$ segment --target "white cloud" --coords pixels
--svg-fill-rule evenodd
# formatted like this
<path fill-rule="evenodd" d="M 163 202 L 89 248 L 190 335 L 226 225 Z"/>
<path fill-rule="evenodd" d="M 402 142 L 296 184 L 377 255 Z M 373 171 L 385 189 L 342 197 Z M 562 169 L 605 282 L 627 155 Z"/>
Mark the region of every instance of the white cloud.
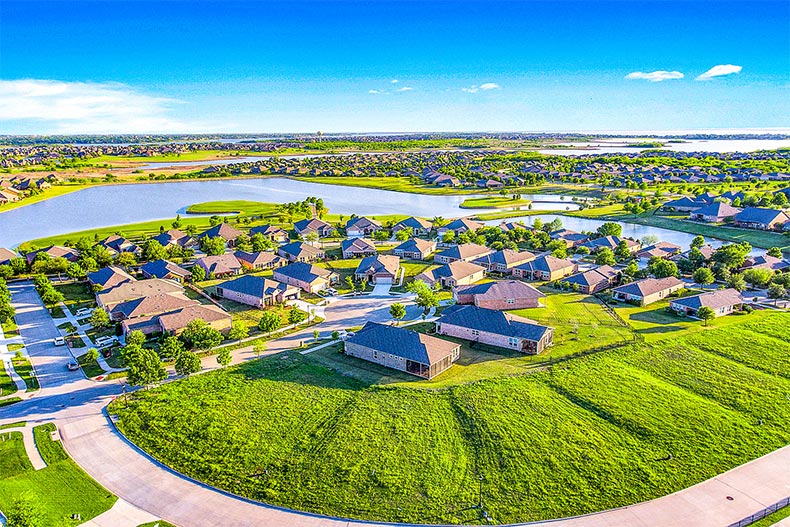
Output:
<path fill-rule="evenodd" d="M 390 82 L 393 84 L 396 84 L 400 81 L 397 79 L 392 79 Z"/>
<path fill-rule="evenodd" d="M 644 72 L 638 71 L 630 73 L 624 77 L 625 79 L 634 80 L 647 80 L 651 82 L 660 82 L 666 80 L 680 79 L 684 78 L 684 74 L 678 71 L 672 71 L 659 70 L 651 72 Z"/>
<path fill-rule="evenodd" d="M 497 89 L 501 89 L 499 85 L 495 83 L 485 83 L 480 86 L 480 89 L 485 91 Z"/>
<path fill-rule="evenodd" d="M 110 82 L 77 82 L 35 79 L 0 80 L 0 122 L 11 121 L 32 124 L 43 133 L 149 133 L 197 131 L 200 127 L 173 119 L 169 114 L 172 107 L 183 103 L 175 99 L 144 94 L 125 84 Z"/>
<path fill-rule="evenodd" d="M 401 92 L 413 91 L 414 88 L 408 86 L 404 86 L 402 87 L 397 89 L 396 91 Z"/>
<path fill-rule="evenodd" d="M 382 93 L 378 90 L 372 89 L 367 92 L 370 94 L 378 94 Z"/>
<path fill-rule="evenodd" d="M 723 65 L 717 65 L 711 68 L 707 71 L 696 78 L 696 80 L 703 81 L 710 80 L 716 77 L 739 73 L 742 69 L 742 66 L 735 65 L 729 64 Z"/>

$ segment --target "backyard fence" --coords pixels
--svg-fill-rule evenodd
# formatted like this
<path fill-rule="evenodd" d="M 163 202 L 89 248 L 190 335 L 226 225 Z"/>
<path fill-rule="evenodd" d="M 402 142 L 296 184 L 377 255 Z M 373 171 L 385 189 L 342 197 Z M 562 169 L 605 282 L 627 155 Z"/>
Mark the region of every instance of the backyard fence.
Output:
<path fill-rule="evenodd" d="M 727 527 L 745 527 L 754 523 L 776 512 L 781 509 L 790 505 L 790 496 L 783 499 L 763 509 L 762 510 L 739 521 L 731 524 Z"/>

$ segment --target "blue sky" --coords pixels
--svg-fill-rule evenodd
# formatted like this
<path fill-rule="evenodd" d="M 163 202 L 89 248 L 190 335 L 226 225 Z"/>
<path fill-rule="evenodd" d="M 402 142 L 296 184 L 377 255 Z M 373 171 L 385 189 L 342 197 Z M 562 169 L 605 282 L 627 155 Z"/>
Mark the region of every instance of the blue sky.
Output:
<path fill-rule="evenodd" d="M 667 130 L 790 127 L 790 2 L 763 0 L 719 1 L 672 0 L 636 1 L 375 1 L 123 2 L 27 1 L 4 0 L 0 6 L 0 133 L 156 132 L 425 131 Z"/>

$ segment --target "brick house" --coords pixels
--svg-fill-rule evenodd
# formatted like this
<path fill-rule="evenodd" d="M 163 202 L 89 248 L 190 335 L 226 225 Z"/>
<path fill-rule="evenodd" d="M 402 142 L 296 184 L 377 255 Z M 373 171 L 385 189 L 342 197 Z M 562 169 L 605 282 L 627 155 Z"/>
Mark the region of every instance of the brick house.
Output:
<path fill-rule="evenodd" d="M 436 325 L 437 334 L 450 336 L 470 341 L 513 350 L 517 350 L 527 354 L 536 354 L 540 353 L 553 344 L 554 329 L 541 325 L 534 321 L 497 310 L 485 309 L 470 305 L 457 305 L 444 310 Z"/>
<path fill-rule="evenodd" d="M 453 296 L 457 304 L 473 304 L 478 307 L 489 309 L 502 310 L 532 308 L 541 307 L 541 301 L 546 295 L 527 283 L 515 280 L 509 280 L 454 287 Z"/>

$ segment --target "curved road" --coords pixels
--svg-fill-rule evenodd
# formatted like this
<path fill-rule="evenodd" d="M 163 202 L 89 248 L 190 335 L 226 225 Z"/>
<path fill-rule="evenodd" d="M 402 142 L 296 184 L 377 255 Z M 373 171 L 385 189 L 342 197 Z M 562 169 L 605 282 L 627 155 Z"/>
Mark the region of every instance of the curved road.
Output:
<path fill-rule="evenodd" d="M 158 464 L 119 435 L 103 413 L 104 406 L 121 393 L 121 384 L 117 382 L 98 383 L 85 379 L 81 372 L 69 372 L 65 366 L 71 357 L 67 347 L 54 347 L 51 340 L 59 333 L 31 284 L 11 284 L 18 325 L 38 374 L 42 390 L 28 400 L 0 409 L 0 424 L 18 421 L 55 421 L 59 428 L 64 445 L 75 461 L 88 473 L 113 493 L 138 508 L 182 527 L 269 527 L 310 526 L 333 527 L 377 524 L 330 518 L 280 509 L 234 497 L 181 476 Z M 786 447 L 692 487 L 671 495 L 632 506 L 580 517 L 532 524 L 558 527 L 617 527 L 726 526 L 790 495 L 790 447 Z M 387 305 L 397 299 L 359 297 L 327 310 L 328 327 L 346 327 L 354 325 L 371 309 L 376 317 L 383 317 Z M 305 337 L 303 333 L 270 343 L 271 352 Z M 235 360 L 246 360 L 237 353 Z"/>

